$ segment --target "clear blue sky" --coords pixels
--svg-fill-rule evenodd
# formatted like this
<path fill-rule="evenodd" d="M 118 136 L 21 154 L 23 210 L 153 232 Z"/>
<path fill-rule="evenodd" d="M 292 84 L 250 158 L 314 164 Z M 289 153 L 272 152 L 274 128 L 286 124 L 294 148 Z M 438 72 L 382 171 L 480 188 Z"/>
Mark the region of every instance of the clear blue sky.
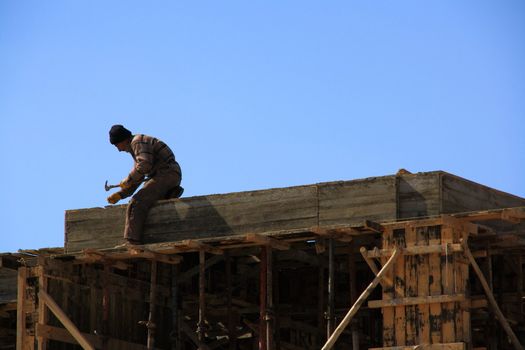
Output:
<path fill-rule="evenodd" d="M 495 1 L 474 0 L 384 1 L 40 1 L 1 0 L 0 7 L 0 145 L 2 157 L 0 219 L 0 252 L 64 245 L 64 210 L 106 205 L 105 179 L 114 184 L 127 175 L 133 160 L 107 143 L 109 126 L 121 122 L 133 132 L 156 136 L 170 144 L 183 168 L 185 196 L 242 191 L 393 174 L 401 167 L 413 172 L 443 170 L 525 198 L 525 3 L 521 0 Z"/>

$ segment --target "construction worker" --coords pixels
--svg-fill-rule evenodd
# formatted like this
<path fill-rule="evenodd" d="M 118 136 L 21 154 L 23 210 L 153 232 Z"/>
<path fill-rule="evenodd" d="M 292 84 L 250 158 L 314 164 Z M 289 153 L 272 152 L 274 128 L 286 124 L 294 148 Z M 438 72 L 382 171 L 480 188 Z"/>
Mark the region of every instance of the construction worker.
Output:
<path fill-rule="evenodd" d="M 144 186 L 130 199 L 127 209 L 124 233 L 125 244 L 141 244 L 144 224 L 149 210 L 157 200 L 180 197 L 183 190 L 180 186 L 182 176 L 180 167 L 171 149 L 163 142 L 156 138 L 140 134 L 134 135 L 122 125 L 113 125 L 109 132 L 110 143 L 116 146 L 117 150 L 130 153 L 134 161 L 133 168 L 127 177 L 119 183 L 121 190 L 110 195 L 106 200 L 112 205 L 124 198 L 131 196 L 144 181 Z"/>

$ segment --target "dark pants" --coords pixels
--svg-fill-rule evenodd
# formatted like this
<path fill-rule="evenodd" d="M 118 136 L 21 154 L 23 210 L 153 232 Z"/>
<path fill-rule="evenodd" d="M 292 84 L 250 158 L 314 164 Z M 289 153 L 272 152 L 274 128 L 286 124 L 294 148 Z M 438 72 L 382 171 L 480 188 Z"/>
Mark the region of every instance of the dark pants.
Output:
<path fill-rule="evenodd" d="M 128 204 L 124 234 L 124 238 L 128 240 L 141 241 L 145 222 L 150 209 L 159 199 L 165 199 L 168 193 L 174 188 L 180 185 L 181 177 L 179 173 L 171 170 L 159 173 L 144 183 L 143 187 L 132 197 Z"/>

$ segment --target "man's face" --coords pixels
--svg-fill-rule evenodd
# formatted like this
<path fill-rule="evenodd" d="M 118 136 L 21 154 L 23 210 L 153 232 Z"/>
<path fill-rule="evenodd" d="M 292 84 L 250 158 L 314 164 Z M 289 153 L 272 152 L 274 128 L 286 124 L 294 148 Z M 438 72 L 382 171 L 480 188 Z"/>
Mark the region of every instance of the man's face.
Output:
<path fill-rule="evenodd" d="M 120 151 L 118 152 L 127 151 L 128 145 L 128 140 L 125 140 L 120 142 L 116 144 L 115 143 L 115 147 Z"/>

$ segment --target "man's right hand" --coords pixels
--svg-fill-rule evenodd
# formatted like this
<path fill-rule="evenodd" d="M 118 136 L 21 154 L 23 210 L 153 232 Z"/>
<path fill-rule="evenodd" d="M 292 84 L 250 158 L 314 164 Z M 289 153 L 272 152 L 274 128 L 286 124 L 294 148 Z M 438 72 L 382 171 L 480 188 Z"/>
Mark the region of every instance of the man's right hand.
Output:
<path fill-rule="evenodd" d="M 108 203 L 112 204 L 116 204 L 122 198 L 118 192 L 115 192 L 107 198 Z"/>

